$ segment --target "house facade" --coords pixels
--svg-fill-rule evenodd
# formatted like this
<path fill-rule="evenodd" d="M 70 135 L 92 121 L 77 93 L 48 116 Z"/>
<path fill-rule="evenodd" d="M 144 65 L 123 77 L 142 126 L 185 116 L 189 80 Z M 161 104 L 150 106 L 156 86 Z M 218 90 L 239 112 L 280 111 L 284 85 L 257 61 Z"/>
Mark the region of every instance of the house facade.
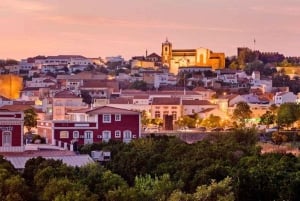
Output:
<path fill-rule="evenodd" d="M 287 103 L 291 102 L 295 103 L 297 99 L 297 96 L 292 92 L 277 92 L 274 97 L 274 103 L 278 105 L 285 103 Z"/>
<path fill-rule="evenodd" d="M 0 152 L 20 152 L 24 151 L 23 140 L 23 136 L 24 132 L 23 128 L 24 122 L 24 117 L 23 112 L 14 112 L 7 110 L 0 110 Z"/>
<path fill-rule="evenodd" d="M 129 142 L 134 139 L 137 139 L 141 137 L 141 117 L 140 112 L 106 106 L 90 109 L 83 109 L 69 113 L 71 120 L 67 121 L 58 120 L 56 121 L 52 121 L 51 127 L 52 131 L 52 139 L 50 140 L 54 145 L 58 142 L 71 144 L 75 142 L 79 144 L 88 144 L 98 142 L 107 142 L 110 140 L 120 140 L 124 142 Z M 48 131 L 44 131 L 46 135 Z"/>

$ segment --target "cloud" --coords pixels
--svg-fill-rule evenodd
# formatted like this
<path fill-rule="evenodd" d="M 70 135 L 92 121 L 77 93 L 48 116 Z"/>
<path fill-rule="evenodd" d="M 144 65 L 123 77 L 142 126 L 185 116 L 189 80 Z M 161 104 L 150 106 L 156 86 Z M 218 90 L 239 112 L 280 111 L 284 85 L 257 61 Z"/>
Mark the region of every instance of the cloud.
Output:
<path fill-rule="evenodd" d="M 286 16 L 299 16 L 300 14 L 300 7 L 294 6 L 294 7 L 282 5 L 271 5 L 267 7 L 265 6 L 260 6 L 256 5 L 258 6 L 253 6 L 249 8 L 251 10 L 260 13 L 264 15 L 271 14 L 269 15 L 274 15 L 279 16 L 277 15 Z"/>
<path fill-rule="evenodd" d="M 44 11 L 48 10 L 52 7 L 49 5 L 42 2 L 44 1 L 32 0 L 1 0 L 1 6 L 0 8 L 4 8 L 15 12 L 24 12 L 29 13 L 31 12 Z"/>
<path fill-rule="evenodd" d="M 110 27 L 118 27 L 138 29 L 166 29 L 179 30 L 204 31 L 231 32 L 243 32 L 243 30 L 237 28 L 210 26 L 202 26 L 195 24 L 196 25 L 190 24 L 181 24 L 172 22 L 158 21 L 149 21 L 127 20 L 115 19 L 89 15 L 71 15 L 73 16 L 63 15 L 52 16 L 48 15 L 50 16 L 45 16 L 40 19 L 44 20 L 51 22 L 49 23 L 70 25 L 83 26 L 99 27 L 103 26 Z"/>

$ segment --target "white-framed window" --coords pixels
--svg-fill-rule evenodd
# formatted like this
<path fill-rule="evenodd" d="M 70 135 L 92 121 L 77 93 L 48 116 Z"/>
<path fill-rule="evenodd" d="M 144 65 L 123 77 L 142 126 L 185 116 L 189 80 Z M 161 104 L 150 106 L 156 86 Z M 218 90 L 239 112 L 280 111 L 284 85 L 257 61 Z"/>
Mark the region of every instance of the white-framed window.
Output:
<path fill-rule="evenodd" d="M 93 132 L 91 131 L 85 131 L 84 134 L 84 138 L 87 139 L 93 139 Z"/>
<path fill-rule="evenodd" d="M 132 133 L 130 130 L 125 130 L 123 133 L 123 139 L 131 139 Z"/>
<path fill-rule="evenodd" d="M 111 131 L 105 130 L 106 131 L 102 131 L 102 139 L 104 142 L 108 142 L 111 138 Z"/>
<path fill-rule="evenodd" d="M 111 114 L 103 114 L 103 123 L 111 123 Z"/>
<path fill-rule="evenodd" d="M 68 139 L 69 137 L 69 131 L 60 131 L 60 139 Z"/>
<path fill-rule="evenodd" d="M 3 131 L 2 138 L 3 139 L 2 142 L 3 142 L 2 145 L 5 146 L 11 146 L 12 140 L 12 135 L 11 131 Z"/>
<path fill-rule="evenodd" d="M 79 131 L 73 131 L 73 139 L 75 139 L 79 138 Z"/>
<path fill-rule="evenodd" d="M 121 136 L 121 132 L 122 131 L 118 130 L 116 131 L 115 132 L 115 138 L 120 138 Z"/>
<path fill-rule="evenodd" d="M 121 114 L 115 114 L 115 121 L 121 121 Z"/>

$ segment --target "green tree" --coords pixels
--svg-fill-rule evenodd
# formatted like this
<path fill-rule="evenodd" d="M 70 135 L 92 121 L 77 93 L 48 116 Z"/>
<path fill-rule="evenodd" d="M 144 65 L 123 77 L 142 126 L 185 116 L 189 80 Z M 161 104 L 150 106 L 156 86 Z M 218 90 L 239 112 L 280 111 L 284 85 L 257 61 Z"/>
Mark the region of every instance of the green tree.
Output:
<path fill-rule="evenodd" d="M 245 102 L 238 102 L 233 112 L 233 119 L 237 120 L 238 122 L 241 126 L 245 126 L 246 121 L 251 117 L 252 112 L 249 105 Z"/>
<path fill-rule="evenodd" d="M 211 114 L 210 115 L 209 117 L 204 119 L 201 123 L 201 125 L 202 125 L 206 127 L 212 128 L 216 127 L 220 127 L 221 125 L 221 117 Z"/>
<path fill-rule="evenodd" d="M 81 93 L 82 101 L 87 104 L 89 105 L 92 104 L 93 99 L 89 93 L 88 91 L 84 90 L 82 90 Z"/>
<path fill-rule="evenodd" d="M 280 145 L 284 142 L 286 142 L 288 138 L 287 137 L 287 136 L 277 131 L 275 132 L 273 132 L 272 135 L 272 140 L 276 145 Z"/>
<path fill-rule="evenodd" d="M 33 108 L 30 108 L 24 111 L 24 125 L 27 129 L 30 133 L 32 128 L 37 126 L 38 115 L 37 114 Z"/>
<path fill-rule="evenodd" d="M 295 103 L 283 103 L 285 104 L 281 104 L 278 110 L 277 118 L 278 126 L 284 126 L 288 127 L 293 123 L 297 121 L 300 117 L 300 105 L 299 105 Z"/>
<path fill-rule="evenodd" d="M 27 184 L 26 186 L 24 179 L 19 175 L 15 173 L 17 172 L 11 172 L 9 169 L 11 168 L 5 169 L 5 166 L 0 167 L 0 200 L 11 201 L 17 200 L 18 201 L 29 200 L 28 189 Z"/>
<path fill-rule="evenodd" d="M 143 90 L 141 91 L 146 91 L 148 88 L 147 83 L 145 81 L 141 80 L 142 81 L 136 80 L 138 81 L 133 82 L 130 86 L 129 88 L 134 89 Z"/>
<path fill-rule="evenodd" d="M 270 111 L 265 111 L 267 112 L 263 114 L 260 118 L 260 124 L 268 125 L 266 126 L 269 127 L 269 125 L 275 123 L 276 116 Z"/>
<path fill-rule="evenodd" d="M 172 193 L 168 200 L 169 201 L 195 201 L 193 200 L 202 201 L 233 201 L 235 200 L 234 196 L 234 192 L 232 186 L 232 179 L 229 177 L 227 177 L 219 182 L 218 182 L 214 180 L 211 181 L 211 184 L 198 186 L 195 193 L 191 194 L 187 194 L 183 193 L 182 192 L 177 190 Z"/>
<path fill-rule="evenodd" d="M 151 123 L 151 119 L 148 117 L 151 116 L 147 114 L 149 113 L 145 110 L 143 110 L 141 114 L 141 121 L 143 126 L 146 126 L 150 124 Z"/>
<path fill-rule="evenodd" d="M 170 176 L 167 174 L 161 175 L 163 176 L 153 178 L 149 175 L 142 176 L 138 177 L 135 178 L 135 182 L 134 187 L 135 188 L 138 195 L 138 200 L 151 201 L 161 200 L 162 201 L 167 200 L 167 199 L 171 194 L 178 186 L 170 180 Z"/>
<path fill-rule="evenodd" d="M 87 187 L 78 183 L 72 181 L 66 178 L 52 178 L 48 183 L 45 187 L 46 188 L 42 191 L 42 195 L 41 200 L 45 200 L 66 201 L 96 201 L 98 200 L 98 196 L 94 194 L 91 193 Z"/>

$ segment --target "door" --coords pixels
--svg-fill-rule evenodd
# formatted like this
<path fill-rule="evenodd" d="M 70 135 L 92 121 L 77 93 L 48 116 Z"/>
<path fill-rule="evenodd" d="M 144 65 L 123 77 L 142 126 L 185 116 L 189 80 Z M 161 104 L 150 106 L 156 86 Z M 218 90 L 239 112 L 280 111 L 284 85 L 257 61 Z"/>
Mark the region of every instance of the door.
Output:
<path fill-rule="evenodd" d="M 84 144 L 92 144 L 93 142 L 93 132 L 91 131 L 85 131 L 84 134 Z"/>
<path fill-rule="evenodd" d="M 3 133 L 2 140 L 3 138 L 2 142 L 2 146 L 11 146 L 12 139 L 12 135 L 10 131 L 4 131 Z"/>

